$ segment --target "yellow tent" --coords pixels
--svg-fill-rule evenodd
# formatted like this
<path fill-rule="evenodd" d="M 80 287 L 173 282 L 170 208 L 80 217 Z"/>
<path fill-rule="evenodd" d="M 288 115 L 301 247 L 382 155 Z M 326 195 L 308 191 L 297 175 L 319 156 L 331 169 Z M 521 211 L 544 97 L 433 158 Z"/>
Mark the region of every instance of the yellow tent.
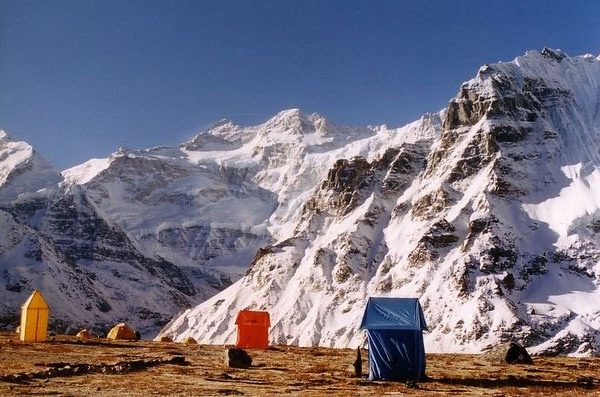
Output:
<path fill-rule="evenodd" d="M 137 340 L 138 338 L 135 331 L 132 327 L 125 323 L 119 323 L 112 328 L 107 335 L 107 339 L 118 340 Z"/>
<path fill-rule="evenodd" d="M 28 342 L 41 342 L 47 340 L 47 332 L 49 316 L 49 307 L 46 301 L 40 291 L 36 289 L 27 300 L 22 307 L 20 330 L 20 340 Z"/>
<path fill-rule="evenodd" d="M 185 338 L 182 341 L 183 344 L 197 344 L 197 342 L 193 337 L 189 337 L 189 336 Z"/>
<path fill-rule="evenodd" d="M 86 340 L 94 338 L 94 336 L 92 332 L 86 329 L 83 329 L 75 336 L 80 339 Z"/>

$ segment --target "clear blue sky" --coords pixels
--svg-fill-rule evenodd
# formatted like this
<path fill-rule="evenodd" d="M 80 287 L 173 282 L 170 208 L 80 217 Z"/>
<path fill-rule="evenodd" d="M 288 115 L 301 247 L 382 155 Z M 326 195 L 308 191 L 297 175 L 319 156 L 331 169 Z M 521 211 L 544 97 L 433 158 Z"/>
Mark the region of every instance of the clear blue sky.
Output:
<path fill-rule="evenodd" d="M 93 157 L 104 157 L 119 147 L 144 148 L 159 145 L 176 145 L 223 117 L 245 124 L 260 123 L 282 109 L 298 107 L 308 112 L 317 112 L 340 124 L 377 124 L 402 125 L 419 117 L 423 112 L 441 110 L 458 90 L 460 83 L 474 75 L 481 64 L 512 59 L 529 49 L 560 48 L 570 54 L 600 53 L 600 1 L 425 1 L 421 0 L 357 1 L 270 1 L 90 0 L 0 0 L 0 128 L 30 143 L 61 170 Z"/>

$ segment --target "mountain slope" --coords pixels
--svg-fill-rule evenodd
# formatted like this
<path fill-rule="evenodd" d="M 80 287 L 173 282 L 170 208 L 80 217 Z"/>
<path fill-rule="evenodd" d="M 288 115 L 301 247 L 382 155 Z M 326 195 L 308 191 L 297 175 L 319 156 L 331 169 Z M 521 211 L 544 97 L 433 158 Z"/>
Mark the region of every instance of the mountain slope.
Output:
<path fill-rule="evenodd" d="M 319 115 L 304 115 L 296 109 L 281 112 L 266 122 L 257 126 L 243 127 L 224 120 L 177 148 L 162 147 L 141 151 L 122 149 L 108 159 L 94 160 L 64 172 L 66 189 L 78 186 L 102 213 L 125 230 L 136 241 L 139 248 L 149 254 L 157 254 L 183 266 L 193 273 L 201 269 L 223 279 L 225 284 L 228 278 L 236 280 L 242 275 L 257 249 L 271 242 L 281 224 L 285 230 L 286 219 L 301 202 L 300 197 L 313 187 L 335 160 L 332 151 L 341 150 L 360 138 L 375 134 L 371 128 L 336 127 Z M 322 164 L 313 163 L 316 156 Z"/>
<path fill-rule="evenodd" d="M 0 130 L 0 205 L 5 205 L 16 200 L 21 196 L 47 188 L 53 188 L 62 179 L 60 175 L 49 162 L 37 154 L 33 148 L 25 142 L 19 141 L 13 141 L 6 132 Z"/>
<path fill-rule="evenodd" d="M 51 200 L 41 198 L 29 199 L 1 212 L 2 234 L 2 244 L 0 248 L 0 271 L 5 287 L 1 293 L 3 299 L 0 314 L 4 322 L 11 323 L 18 317 L 18 308 L 35 287 L 41 289 L 51 305 L 53 328 L 58 331 L 88 327 L 101 330 L 118 320 L 126 320 L 136 325 L 143 333 L 152 331 L 162 324 L 176 311 L 195 301 L 190 298 L 197 294 L 190 282 L 177 267 L 161 258 L 146 257 L 136 249 L 129 238 L 120 229 L 101 218 L 84 196 L 80 194 L 63 194 Z"/>
<path fill-rule="evenodd" d="M 378 147 L 383 147 L 388 128 L 356 128 L 335 126 L 320 116 L 303 114 L 297 110 L 288 110 L 257 126 L 242 127 L 229 122 L 221 122 L 179 147 L 162 147 L 146 150 L 121 149 L 106 159 L 94 159 L 59 174 L 28 145 L 3 136 L 3 145 L 10 150 L 0 163 L 6 176 L 1 192 L 6 199 L 2 208 L 4 226 L 0 235 L 0 267 L 5 287 L 1 289 L 0 326 L 15 327 L 19 306 L 33 288 L 42 288 L 52 308 L 55 329 L 94 327 L 100 331 L 116 321 L 127 320 L 149 335 L 181 309 L 206 299 L 242 276 L 258 248 L 273 242 L 275 233 L 289 233 L 285 217 L 293 216 L 301 201 L 299 197 L 310 190 L 337 158 L 329 152 L 355 151 L 354 144 L 367 137 L 376 137 Z"/>
<path fill-rule="evenodd" d="M 510 62 L 483 66 L 475 78 L 465 83 L 444 112 L 442 123 L 415 123 L 398 132 L 413 139 L 389 140 L 383 150 L 368 150 L 369 156 L 352 158 L 365 152 L 343 150 L 334 166 L 302 200 L 301 210 L 281 218 L 291 224 L 275 243 L 258 251 L 245 277 L 211 299 L 173 319 L 161 333 L 179 338 L 191 335 L 203 342 L 217 343 L 232 342 L 235 330 L 234 317 L 239 309 L 252 308 L 270 310 L 273 342 L 304 345 L 355 346 L 365 340 L 357 329 L 367 296 L 419 296 L 431 328 L 425 340 L 430 351 L 480 351 L 501 341 L 520 340 L 535 352 L 597 354 L 600 350 L 600 309 L 592 303 L 600 301 L 598 195 L 600 112 L 600 59 L 591 56 L 569 57 L 559 51 L 546 49 L 541 52 L 532 51 Z M 372 147 L 361 141 L 362 149 Z"/>

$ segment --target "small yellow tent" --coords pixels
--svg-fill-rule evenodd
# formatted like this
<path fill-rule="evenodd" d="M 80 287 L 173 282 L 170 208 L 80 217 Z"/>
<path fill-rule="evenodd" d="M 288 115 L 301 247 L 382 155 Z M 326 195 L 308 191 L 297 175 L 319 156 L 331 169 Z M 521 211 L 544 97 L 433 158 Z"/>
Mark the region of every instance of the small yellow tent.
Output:
<path fill-rule="evenodd" d="M 86 329 L 81 330 L 76 336 L 79 339 L 87 340 L 89 339 L 93 339 L 94 337 L 93 333 L 90 331 Z"/>
<path fill-rule="evenodd" d="M 22 307 L 20 330 L 20 340 L 28 342 L 41 342 L 47 340 L 47 332 L 49 316 L 49 307 L 46 301 L 40 291 L 36 289 L 27 300 Z"/>
<path fill-rule="evenodd" d="M 189 337 L 189 336 L 185 338 L 182 341 L 183 344 L 197 344 L 197 342 L 193 337 Z"/>
<path fill-rule="evenodd" d="M 117 340 L 136 340 L 138 339 L 136 335 L 135 330 L 126 323 L 119 323 L 112 328 L 107 335 L 107 339 Z"/>

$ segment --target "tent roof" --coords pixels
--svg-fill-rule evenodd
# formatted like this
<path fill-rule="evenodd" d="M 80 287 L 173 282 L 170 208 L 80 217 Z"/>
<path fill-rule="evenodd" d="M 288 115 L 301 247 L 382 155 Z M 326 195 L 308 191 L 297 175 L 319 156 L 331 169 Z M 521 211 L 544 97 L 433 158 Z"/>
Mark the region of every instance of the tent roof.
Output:
<path fill-rule="evenodd" d="M 49 309 L 49 307 L 46 301 L 40 291 L 36 289 L 33 292 L 23 305 L 22 308 L 25 309 Z"/>
<path fill-rule="evenodd" d="M 240 325 L 259 325 L 267 327 L 270 327 L 270 318 L 269 313 L 265 311 L 261 311 L 241 310 L 238 314 L 236 319 L 235 324 Z"/>
<path fill-rule="evenodd" d="M 408 330 L 427 330 L 427 325 L 421 307 L 417 298 L 394 298 L 370 297 L 367 303 L 360 328 L 363 329 L 385 329 Z"/>

